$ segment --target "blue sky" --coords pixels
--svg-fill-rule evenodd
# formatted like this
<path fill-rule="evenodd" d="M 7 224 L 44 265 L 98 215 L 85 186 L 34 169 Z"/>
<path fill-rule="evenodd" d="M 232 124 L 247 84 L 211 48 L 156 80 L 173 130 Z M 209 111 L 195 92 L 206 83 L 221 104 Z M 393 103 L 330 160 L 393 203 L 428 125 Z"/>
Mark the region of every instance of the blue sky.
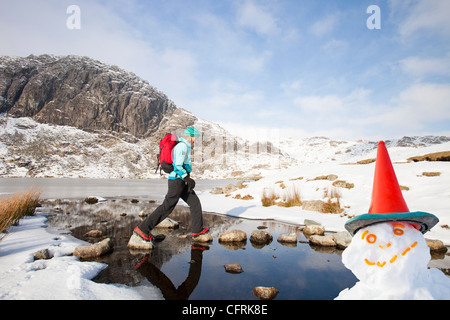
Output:
<path fill-rule="evenodd" d="M 324 136 L 348 139 L 390 139 L 405 135 L 450 134 L 450 0 L 344 0 L 187 0 L 129 1 L 119 0 L 97 1 L 62 0 L 46 1 L 0 0 L 0 54 L 23 56 L 47 53 L 59 55 L 73 54 L 91 57 L 133 72 L 167 94 L 178 106 L 189 110 L 201 118 L 220 123 L 236 133 L 242 133 L 246 130 L 278 130 L 282 136 Z M 69 4 L 80 7 L 80 29 L 68 30 L 66 20 L 71 16 L 66 11 Z M 371 16 L 366 9 L 373 4 L 380 8 L 381 29 L 368 30 L 366 23 Z"/>

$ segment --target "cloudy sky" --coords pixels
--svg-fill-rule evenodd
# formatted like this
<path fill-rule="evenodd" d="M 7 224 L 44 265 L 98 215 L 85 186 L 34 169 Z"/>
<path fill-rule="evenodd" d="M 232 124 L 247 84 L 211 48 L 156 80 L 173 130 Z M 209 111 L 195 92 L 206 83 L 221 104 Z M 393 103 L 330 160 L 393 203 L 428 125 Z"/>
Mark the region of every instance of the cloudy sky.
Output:
<path fill-rule="evenodd" d="M 68 0 L 39 1 L 33 0 L 0 0 L 0 55 L 27 56 L 31 54 L 81 55 L 88 56 L 133 72 L 164 92 L 180 107 L 190 110 L 198 117 L 223 124 L 237 133 L 244 133 L 245 128 L 257 130 L 279 130 L 282 135 L 307 136 L 324 136 L 349 139 L 383 139 L 401 137 L 405 135 L 450 134 L 450 0 L 217 0 Z M 73 11 L 66 12 L 70 5 L 77 5 L 80 10 L 79 29 L 68 28 L 67 24 L 78 27 Z M 368 29 L 367 20 L 370 24 L 379 23 L 380 29 Z M 368 9 L 371 5 L 378 5 L 380 15 Z"/>

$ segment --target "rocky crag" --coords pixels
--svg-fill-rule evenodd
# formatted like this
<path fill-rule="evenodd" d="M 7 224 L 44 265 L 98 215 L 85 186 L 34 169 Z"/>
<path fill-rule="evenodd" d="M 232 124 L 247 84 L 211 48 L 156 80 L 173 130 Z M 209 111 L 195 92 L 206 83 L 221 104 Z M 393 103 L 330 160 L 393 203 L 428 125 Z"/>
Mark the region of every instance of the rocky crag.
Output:
<path fill-rule="evenodd" d="M 31 55 L 25 58 L 4 56 L 0 57 L 0 114 L 5 113 L 14 117 L 30 117 L 41 123 L 72 126 L 86 131 L 105 130 L 130 133 L 139 138 L 148 137 L 156 131 L 165 115 L 170 115 L 176 108 L 174 103 L 164 94 L 134 74 L 121 69 L 86 57 L 45 55 L 37 56 Z"/>

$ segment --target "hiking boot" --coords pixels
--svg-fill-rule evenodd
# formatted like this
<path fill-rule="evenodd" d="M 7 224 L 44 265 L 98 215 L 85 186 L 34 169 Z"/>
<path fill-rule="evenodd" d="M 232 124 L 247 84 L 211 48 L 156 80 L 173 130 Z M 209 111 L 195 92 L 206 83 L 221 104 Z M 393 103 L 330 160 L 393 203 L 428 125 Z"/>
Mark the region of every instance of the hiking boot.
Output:
<path fill-rule="evenodd" d="M 131 249 L 144 250 L 151 250 L 153 247 L 153 236 L 144 234 L 138 227 L 136 227 L 133 232 L 132 236 L 131 236 L 129 241 L 127 247 Z"/>
<path fill-rule="evenodd" d="M 192 237 L 192 240 L 195 242 L 209 242 L 213 240 L 208 228 L 207 227 L 198 233 L 191 233 Z"/>

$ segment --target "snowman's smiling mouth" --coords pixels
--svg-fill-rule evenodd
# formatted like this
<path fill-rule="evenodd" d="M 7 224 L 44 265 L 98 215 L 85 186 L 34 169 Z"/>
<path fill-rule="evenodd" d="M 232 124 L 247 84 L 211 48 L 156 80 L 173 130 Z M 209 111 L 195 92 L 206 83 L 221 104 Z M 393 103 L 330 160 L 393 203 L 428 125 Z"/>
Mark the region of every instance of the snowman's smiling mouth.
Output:
<path fill-rule="evenodd" d="M 386 265 L 386 261 L 379 262 L 381 261 L 373 262 L 369 261 L 366 257 L 365 260 L 365 261 L 367 265 L 374 266 L 383 267 Z M 401 256 L 404 256 L 419 243 L 415 242 L 411 245 L 411 246 L 405 249 L 401 254 Z M 398 257 L 398 255 L 394 255 L 389 261 L 391 264 L 395 262 Z"/>

